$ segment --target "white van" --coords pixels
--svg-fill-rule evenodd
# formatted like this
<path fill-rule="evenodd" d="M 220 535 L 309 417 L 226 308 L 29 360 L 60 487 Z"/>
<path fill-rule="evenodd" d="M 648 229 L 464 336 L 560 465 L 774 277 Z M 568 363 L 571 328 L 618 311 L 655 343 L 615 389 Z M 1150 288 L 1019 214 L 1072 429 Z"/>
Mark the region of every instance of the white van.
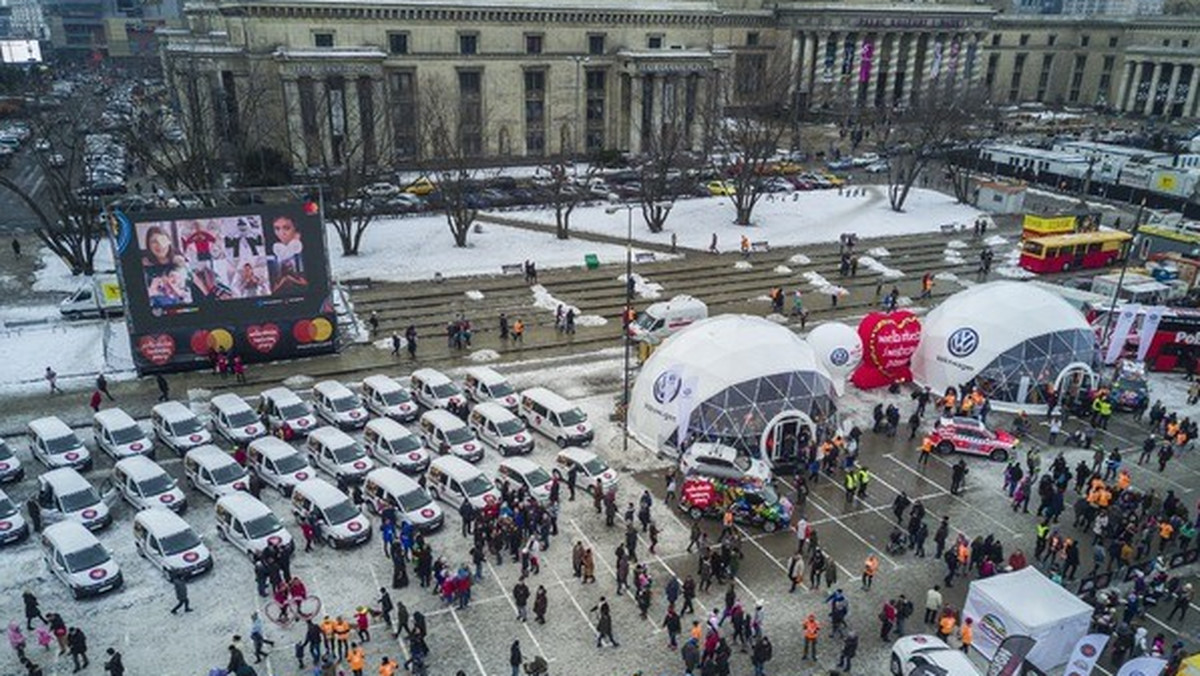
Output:
<path fill-rule="evenodd" d="M 369 418 L 368 413 L 359 397 L 341 383 L 333 380 L 327 380 L 316 383 L 311 391 L 316 410 L 318 415 L 329 423 L 341 429 L 358 429 L 365 425 Z"/>
<path fill-rule="evenodd" d="M 395 380 L 385 375 L 372 375 L 364 379 L 359 387 L 366 407 L 374 414 L 403 422 L 410 422 L 416 419 L 420 412 L 417 403 L 413 401 L 411 394 L 407 387 Z"/>
<path fill-rule="evenodd" d="M 602 493 L 607 493 L 618 485 L 618 474 L 602 459 L 593 452 L 578 447 L 569 447 L 561 450 L 556 457 L 555 475 L 565 480 L 569 479 L 571 469 L 576 467 L 576 485 L 589 492 L 593 491 L 597 481 L 600 481 Z"/>
<path fill-rule="evenodd" d="M 374 463 L 366 454 L 361 445 L 345 433 L 335 427 L 325 426 L 311 431 L 306 442 L 306 447 L 311 464 L 335 478 L 350 483 L 360 482 L 368 471 L 374 468 Z"/>
<path fill-rule="evenodd" d="M 187 499 L 174 478 L 155 462 L 141 455 L 135 455 L 120 460 L 115 464 L 111 479 L 124 499 L 136 509 L 141 510 L 149 508 L 160 507 L 182 514 L 187 509 Z"/>
<path fill-rule="evenodd" d="M 671 335 L 688 326 L 708 317 L 708 309 L 705 303 L 689 295 L 678 295 L 667 301 L 655 303 L 646 308 L 629 327 L 629 335 L 633 340 L 653 344 L 658 344 Z"/>
<path fill-rule="evenodd" d="M 457 511 L 463 503 L 469 501 L 476 510 L 492 509 L 499 506 L 500 494 L 491 480 L 478 468 L 455 456 L 444 456 L 433 459 L 426 475 L 428 488 L 432 497 L 447 503 Z"/>
<path fill-rule="evenodd" d="M 522 457 L 502 459 L 498 469 L 498 481 L 507 484 L 513 489 L 524 488 L 529 495 L 543 505 L 549 504 L 552 480 L 550 473 L 528 458 Z"/>
<path fill-rule="evenodd" d="M 532 451 L 534 447 L 532 435 L 523 421 L 506 408 L 496 403 L 484 402 L 476 405 L 468 416 L 468 422 L 471 429 L 482 442 L 493 447 L 504 456 L 526 454 Z"/>
<path fill-rule="evenodd" d="M 430 461 L 430 455 L 419 437 L 391 418 L 376 418 L 369 422 L 363 432 L 363 445 L 368 452 L 385 466 L 393 467 L 408 474 L 419 474 L 426 470 Z"/>
<path fill-rule="evenodd" d="M 267 434 L 267 428 L 259 416 L 241 396 L 231 393 L 225 393 L 213 397 L 209 404 L 209 416 L 214 431 L 235 445 L 244 445 Z"/>
<path fill-rule="evenodd" d="M 264 417 L 271 432 L 277 432 L 284 428 L 286 437 L 290 434 L 303 436 L 316 427 L 316 420 L 310 406 L 289 389 L 285 387 L 275 387 L 260 393 L 260 402 L 259 413 Z"/>
<path fill-rule="evenodd" d="M 248 556 L 258 555 L 271 544 L 289 551 L 294 548 L 293 538 L 270 509 L 260 501 L 246 493 L 239 492 L 223 496 L 217 500 L 215 509 L 218 534 Z"/>
<path fill-rule="evenodd" d="M 415 371 L 410 375 L 411 387 L 413 396 L 420 404 L 428 409 L 443 409 L 448 407 L 451 402 L 462 403 L 463 395 L 459 387 L 446 376 L 437 370 L 429 368 L 423 368 Z"/>
<path fill-rule="evenodd" d="M 369 541 L 371 534 L 371 523 L 351 501 L 347 495 L 329 483 L 319 478 L 314 478 L 298 483 L 291 495 L 291 509 L 299 523 L 313 517 L 318 524 L 319 532 L 330 547 L 335 549 L 357 545 Z"/>
<path fill-rule="evenodd" d="M 37 501 L 41 510 L 43 523 L 48 523 L 61 519 L 67 519 L 81 524 L 91 530 L 100 530 L 110 525 L 112 521 L 109 506 L 94 487 L 74 469 L 66 467 L 46 471 L 38 477 L 38 488 Z"/>
<path fill-rule="evenodd" d="M 151 459 L 154 454 L 153 445 L 138 423 L 124 411 L 118 408 L 112 408 L 95 412 L 93 416 L 93 437 L 98 447 L 116 461 L 137 454 Z"/>
<path fill-rule="evenodd" d="M 585 414 L 577 406 L 555 393 L 543 387 L 535 387 L 522 392 L 520 414 L 532 428 L 555 440 L 560 448 L 570 445 L 588 445 L 594 439 L 594 432 Z"/>
<path fill-rule="evenodd" d="M 505 377 L 489 367 L 473 367 L 467 369 L 464 376 L 464 391 L 468 399 L 476 403 L 493 402 L 515 413 L 518 408 L 518 399 L 516 391 Z"/>
<path fill-rule="evenodd" d="M 381 467 L 370 472 L 365 479 L 363 492 L 370 510 L 377 514 L 381 512 L 380 503 L 386 503 L 396 510 L 400 518 L 411 523 L 418 531 L 427 532 L 435 530 L 443 525 L 444 517 L 442 510 L 432 499 L 428 492 L 413 479 L 389 467 Z"/>
<path fill-rule="evenodd" d="M 316 474 L 305 455 L 289 444 L 273 436 L 266 436 L 251 442 L 247 449 L 247 463 L 249 470 L 254 472 L 265 484 L 274 488 L 282 495 L 289 495 L 297 483 L 314 478 Z"/>
<path fill-rule="evenodd" d="M 4 483 L 20 481 L 24 478 L 25 474 L 24 468 L 19 458 L 17 458 L 7 443 L 0 439 L 0 484 Z"/>
<path fill-rule="evenodd" d="M 190 449 L 211 443 L 212 439 L 210 432 L 203 426 L 195 414 L 185 405 L 175 400 L 156 404 L 151 411 L 151 419 L 154 431 L 159 440 L 181 456 Z"/>
<path fill-rule="evenodd" d="M 478 462 L 483 456 L 483 447 L 465 422 L 447 411 L 439 409 L 426 411 L 421 417 L 420 422 L 421 437 L 426 447 L 440 455 L 451 454 L 471 462 Z"/>
<path fill-rule="evenodd" d="M 233 459 L 231 455 L 214 445 L 209 444 L 189 450 L 184 458 L 184 472 L 190 486 L 214 500 L 221 497 L 249 489 L 249 479 L 247 471 Z"/>
<path fill-rule="evenodd" d="M 29 527 L 22 515 L 20 509 L 8 496 L 4 491 L 0 490 L 0 545 L 8 544 L 23 541 L 30 533 Z"/>
<path fill-rule="evenodd" d="M 47 416 L 27 423 L 27 434 L 30 440 L 31 452 L 35 458 L 49 469 L 68 467 L 85 471 L 91 469 L 93 462 L 90 453 L 77 436 L 64 422 L 55 416 Z"/>
<path fill-rule="evenodd" d="M 213 559 L 210 551 L 191 527 L 176 514 L 166 510 L 144 510 L 135 515 L 133 524 L 134 542 L 138 554 L 153 563 L 169 580 L 177 577 L 188 578 L 199 576 L 213 568 Z"/>
<path fill-rule="evenodd" d="M 48 570 L 68 587 L 76 599 L 102 594 L 122 587 L 123 577 L 119 567 L 106 549 L 92 533 L 76 522 L 66 521 L 47 526 L 41 535 L 42 555 Z"/>

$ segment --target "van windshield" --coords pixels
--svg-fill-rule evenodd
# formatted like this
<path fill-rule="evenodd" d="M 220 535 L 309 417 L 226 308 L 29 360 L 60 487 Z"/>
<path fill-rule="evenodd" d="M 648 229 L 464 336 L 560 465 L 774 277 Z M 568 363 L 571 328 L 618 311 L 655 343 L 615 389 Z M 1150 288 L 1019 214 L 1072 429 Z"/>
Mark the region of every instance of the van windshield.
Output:
<path fill-rule="evenodd" d="M 307 462 L 300 454 L 296 453 L 283 456 L 275 459 L 273 464 L 278 473 L 291 473 L 299 471 L 303 469 L 307 466 Z"/>
<path fill-rule="evenodd" d="M 482 475 L 477 475 L 461 482 L 462 490 L 470 497 L 475 497 L 489 492 L 494 489 L 493 485 L 487 478 Z"/>
<path fill-rule="evenodd" d="M 170 424 L 173 433 L 177 436 L 190 435 L 201 431 L 202 428 L 198 419 L 194 417 L 191 416 L 173 421 Z"/>
<path fill-rule="evenodd" d="M 111 436 L 114 443 L 119 444 L 128 444 L 143 439 L 145 435 L 139 426 L 135 425 L 128 427 L 112 431 Z"/>
<path fill-rule="evenodd" d="M 173 489 L 176 485 L 175 481 L 169 474 L 164 473 L 148 478 L 137 484 L 142 495 L 147 496 L 159 495 Z"/>
<path fill-rule="evenodd" d="M 194 548 L 201 544 L 200 539 L 192 529 L 188 528 L 164 537 L 159 540 L 161 546 L 164 554 L 169 556 L 181 553 Z"/>
<path fill-rule="evenodd" d="M 360 399 L 355 394 L 350 394 L 341 398 L 333 399 L 331 403 L 333 409 L 337 412 L 345 412 L 361 407 Z"/>
<path fill-rule="evenodd" d="M 229 426 L 242 427 L 254 424 L 258 422 L 258 416 L 252 410 L 247 409 L 236 411 L 227 416 Z"/>
<path fill-rule="evenodd" d="M 293 403 L 281 405 L 278 407 L 284 419 L 293 419 L 305 417 L 310 414 L 310 410 L 308 406 L 302 402 L 297 401 Z"/>
<path fill-rule="evenodd" d="M 459 444 L 468 442 L 473 440 L 474 437 L 470 429 L 465 426 L 447 430 L 446 435 L 447 441 L 452 444 Z"/>
<path fill-rule="evenodd" d="M 662 319 L 648 313 L 644 313 L 637 319 L 636 323 L 638 327 L 646 331 L 651 331 L 656 330 L 662 326 Z"/>
<path fill-rule="evenodd" d="M 46 445 L 47 451 L 52 454 L 60 454 L 80 448 L 81 444 L 78 438 L 73 433 L 65 436 L 47 440 Z"/>
<path fill-rule="evenodd" d="M 500 433 L 505 436 L 509 436 L 517 434 L 524 430 L 524 424 L 518 419 L 513 419 L 502 421 L 497 424 L 497 428 Z"/>
<path fill-rule="evenodd" d="M 400 509 L 404 512 L 412 512 L 420 509 L 426 506 L 432 502 L 431 498 L 427 492 L 423 489 L 418 489 L 402 495 L 398 499 Z"/>
<path fill-rule="evenodd" d="M 331 449 L 331 452 L 336 462 L 340 464 L 348 463 L 363 458 L 365 454 L 362 448 L 357 444 L 351 444 L 349 445 Z"/>
<path fill-rule="evenodd" d="M 0 460 L 7 460 L 12 458 L 13 454 L 10 448 L 2 441 L 0 441 Z"/>
<path fill-rule="evenodd" d="M 268 513 L 261 516 L 243 523 L 248 537 L 252 539 L 257 539 L 265 537 L 277 531 L 282 529 L 282 525 L 273 513 Z"/>
<path fill-rule="evenodd" d="M 538 487 L 550 482 L 552 477 L 542 468 L 538 467 L 526 475 L 526 479 L 531 487 Z"/>
<path fill-rule="evenodd" d="M 421 442 L 419 438 L 414 435 L 407 435 L 391 439 L 389 443 L 393 453 L 398 455 L 416 450 L 421 447 Z"/>
<path fill-rule="evenodd" d="M 107 552 L 98 542 L 86 548 L 69 553 L 65 555 L 66 564 L 69 572 L 81 572 L 98 566 L 107 562 L 110 558 Z"/>
<path fill-rule="evenodd" d="M 63 495 L 60 499 L 60 503 L 64 512 L 76 512 L 95 505 L 100 502 L 100 500 L 94 488 L 90 486 L 85 489 L 71 494 Z"/>
<path fill-rule="evenodd" d="M 597 457 L 589 460 L 583 464 L 586 471 L 589 475 L 594 476 L 601 474 L 609 469 L 608 465 L 604 461 Z"/>
<path fill-rule="evenodd" d="M 235 463 L 221 466 L 210 471 L 215 483 L 219 485 L 231 483 L 245 477 L 245 470 L 239 465 Z"/>
<path fill-rule="evenodd" d="M 497 398 L 510 395 L 515 392 L 514 388 L 507 382 L 502 382 L 487 386 L 492 396 Z"/>
<path fill-rule="evenodd" d="M 448 382 L 440 385 L 434 386 L 433 390 L 436 396 L 440 398 L 448 398 L 460 394 L 459 388 L 453 383 Z"/>
<path fill-rule="evenodd" d="M 562 412 L 559 415 L 560 422 L 563 426 L 580 424 L 586 421 L 587 419 L 586 415 L 578 408 L 574 408 L 570 410 Z"/>
<path fill-rule="evenodd" d="M 403 389 L 399 389 L 382 393 L 381 397 L 385 404 L 389 406 L 393 406 L 411 402 L 411 397 L 407 391 Z"/>
<path fill-rule="evenodd" d="M 9 517 L 16 513 L 17 509 L 12 502 L 7 496 L 2 496 L 0 499 L 0 518 L 4 518 Z"/>

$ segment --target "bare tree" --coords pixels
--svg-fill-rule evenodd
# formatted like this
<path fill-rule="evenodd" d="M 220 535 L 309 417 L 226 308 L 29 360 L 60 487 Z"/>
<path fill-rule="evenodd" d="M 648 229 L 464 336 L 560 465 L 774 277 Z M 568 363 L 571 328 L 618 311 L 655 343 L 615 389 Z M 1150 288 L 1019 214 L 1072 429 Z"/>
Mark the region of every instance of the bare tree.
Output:
<path fill-rule="evenodd" d="M 539 173 L 543 174 L 543 185 L 547 193 L 549 203 L 555 211 L 556 225 L 556 238 L 567 240 L 570 235 L 570 218 L 575 208 L 589 197 L 589 182 L 600 172 L 597 164 L 580 165 L 564 156 L 558 156 L 539 168 Z"/>
<path fill-rule="evenodd" d="M 769 65 L 760 78 L 721 89 L 722 106 L 712 108 L 712 118 L 708 124 L 715 153 L 711 156 L 713 167 L 718 175 L 728 177 L 728 184 L 734 189 L 727 194 L 736 210 L 735 224 L 750 225 L 753 211 L 775 173 L 775 158 L 781 144 L 794 130 L 789 90 L 795 80 L 792 69 L 780 59 Z"/>
<path fill-rule="evenodd" d="M 478 187 L 478 160 L 486 146 L 484 134 L 486 127 L 482 118 L 482 102 L 475 108 L 475 98 L 463 100 L 456 106 L 447 95 L 448 89 L 444 82 L 433 81 L 424 87 L 421 95 L 419 117 L 420 136 L 424 147 L 426 174 L 437 187 L 442 210 L 456 247 L 466 247 L 471 229 L 478 213 L 476 194 Z"/>
<path fill-rule="evenodd" d="M 888 195 L 891 208 L 901 212 L 912 187 L 934 159 L 942 158 L 957 144 L 970 142 L 983 134 L 993 112 L 985 91 L 967 87 L 961 88 L 934 83 L 907 109 L 896 115 L 883 133 L 877 136 L 880 153 L 888 156 Z"/>

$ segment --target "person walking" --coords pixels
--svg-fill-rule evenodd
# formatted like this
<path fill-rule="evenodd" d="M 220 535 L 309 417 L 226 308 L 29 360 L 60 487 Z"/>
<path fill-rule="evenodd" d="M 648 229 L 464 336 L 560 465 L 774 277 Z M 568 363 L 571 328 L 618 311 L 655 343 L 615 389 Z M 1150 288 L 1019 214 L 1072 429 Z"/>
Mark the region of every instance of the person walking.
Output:
<path fill-rule="evenodd" d="M 83 631 L 77 627 L 71 627 L 68 632 L 67 637 L 67 641 L 70 655 L 74 666 L 73 673 L 76 673 L 88 667 L 90 663 L 87 654 L 87 646 L 86 637 Z"/>
<path fill-rule="evenodd" d="M 757 638 L 753 645 L 751 655 L 751 660 L 754 676 L 764 676 L 766 663 L 769 662 L 773 655 L 773 647 L 768 637 L 764 635 Z"/>
<path fill-rule="evenodd" d="M 256 664 L 261 662 L 262 658 L 269 655 L 263 649 L 263 644 L 275 645 L 274 641 L 265 638 L 263 622 L 257 611 L 251 613 L 251 623 L 250 636 L 254 650 L 254 660 Z"/>
<path fill-rule="evenodd" d="M 57 380 L 58 374 L 49 366 L 45 367 L 44 377 L 49 386 L 49 390 L 51 394 L 61 394 L 64 392 L 57 386 Z"/>
<path fill-rule="evenodd" d="M 619 647 L 619 643 L 616 640 L 613 634 L 613 626 L 610 607 L 605 597 L 602 596 L 597 604 L 592 608 L 590 612 L 598 612 L 599 616 L 596 624 L 597 630 L 596 648 L 602 647 L 603 640 L 606 638 L 612 643 L 613 647 Z"/>
<path fill-rule="evenodd" d="M 935 584 L 931 589 L 927 591 L 925 603 L 924 623 L 930 625 L 935 623 L 943 602 L 943 597 L 941 593 L 941 587 Z"/>
<path fill-rule="evenodd" d="M 103 666 L 105 672 L 111 676 L 124 676 L 125 672 L 122 655 L 112 647 L 108 647 L 106 651 L 107 658 Z"/>
<path fill-rule="evenodd" d="M 512 676 L 520 676 L 520 669 L 523 659 L 519 640 L 514 640 L 511 645 L 510 648 L 509 664 L 511 668 L 511 672 Z"/>
<path fill-rule="evenodd" d="M 879 567 L 879 561 L 875 554 L 869 554 L 864 563 L 864 567 L 861 580 L 863 591 L 870 590 L 875 576 Z"/>
<path fill-rule="evenodd" d="M 850 630 L 843 640 L 843 644 L 837 667 L 846 673 L 850 673 L 852 666 L 852 659 L 856 656 L 858 645 L 858 638 L 856 632 Z"/>
<path fill-rule="evenodd" d="M 411 324 L 405 329 L 405 346 L 410 358 L 411 359 L 415 360 L 418 342 L 418 334 L 415 325 Z"/>
<path fill-rule="evenodd" d="M 816 662 L 817 658 L 818 639 L 820 630 L 820 624 L 814 614 L 810 613 L 803 623 L 804 649 L 802 660 L 808 660 L 811 647 L 811 659 Z"/>
<path fill-rule="evenodd" d="M 887 642 L 894 627 L 896 621 L 897 611 L 893 600 L 889 599 L 884 604 L 880 612 L 878 617 L 880 621 L 880 642 Z"/>
<path fill-rule="evenodd" d="M 347 656 L 347 664 L 353 676 L 363 676 L 363 671 L 365 667 L 366 660 L 365 651 L 358 643 L 352 643 L 350 650 Z"/>
<path fill-rule="evenodd" d="M 155 380 L 157 388 L 159 392 L 158 402 L 166 402 L 169 398 L 169 384 L 165 377 L 160 373 L 155 375 Z"/>
<path fill-rule="evenodd" d="M 677 648 L 677 638 L 681 631 L 681 619 L 676 611 L 673 603 L 669 603 L 666 614 L 661 626 L 668 632 L 668 646 L 673 649 Z"/>
<path fill-rule="evenodd" d="M 114 398 L 109 391 L 107 380 L 103 373 L 98 373 L 96 380 L 96 390 L 104 395 L 109 401 L 113 401 Z"/>
<path fill-rule="evenodd" d="M 513 589 L 512 595 L 514 604 L 516 607 L 516 617 L 522 622 L 526 622 L 527 618 L 527 605 L 530 595 L 530 590 L 523 580 L 519 580 Z"/>
<path fill-rule="evenodd" d="M 540 584 L 536 590 L 533 607 L 536 622 L 545 625 L 545 615 L 548 609 L 548 599 L 546 589 Z"/>
<path fill-rule="evenodd" d="M 46 619 L 43 615 L 40 609 L 40 603 L 36 596 L 29 590 L 25 590 L 22 595 L 22 598 L 27 626 L 27 630 L 33 630 L 32 622 L 35 618 L 40 620 L 41 622 L 46 623 Z"/>
<path fill-rule="evenodd" d="M 170 611 L 172 615 L 176 614 L 181 607 L 187 612 L 192 612 L 189 599 L 187 584 L 181 575 L 173 575 L 171 581 L 177 603 Z"/>

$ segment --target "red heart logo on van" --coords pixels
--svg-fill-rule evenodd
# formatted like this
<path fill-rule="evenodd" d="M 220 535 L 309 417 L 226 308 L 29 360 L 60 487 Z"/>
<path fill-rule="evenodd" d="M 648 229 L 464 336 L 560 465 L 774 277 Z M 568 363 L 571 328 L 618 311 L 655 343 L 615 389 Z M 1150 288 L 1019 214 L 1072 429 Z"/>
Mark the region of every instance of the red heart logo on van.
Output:
<path fill-rule="evenodd" d="M 89 519 L 93 518 L 97 515 L 97 511 L 93 509 L 85 509 L 81 514 L 84 518 Z"/>
<path fill-rule="evenodd" d="M 420 513 L 422 517 L 427 518 L 431 518 L 434 514 L 434 510 L 427 508 L 422 509 Z"/>
<path fill-rule="evenodd" d="M 104 578 L 107 574 L 104 569 L 97 568 L 90 571 L 89 573 L 89 577 L 94 580 L 99 580 Z"/>
<path fill-rule="evenodd" d="M 11 529 L 11 523 L 6 521 L 2 521 L 4 522 L 0 522 L 0 531 L 6 531 L 10 529 Z"/>
<path fill-rule="evenodd" d="M 137 348 L 144 357 L 154 365 L 162 365 L 170 361 L 175 353 L 176 347 L 175 340 L 169 335 L 163 334 L 141 336 L 137 342 Z"/>
<path fill-rule="evenodd" d="M 165 494 L 160 496 L 160 501 L 164 503 L 170 503 L 174 501 L 174 496 L 170 494 Z"/>
<path fill-rule="evenodd" d="M 251 325 L 247 327 L 246 332 L 247 340 L 253 348 L 262 353 L 269 353 L 277 344 L 281 336 L 281 332 L 278 326 L 274 324 L 268 323 L 261 325 Z"/>
<path fill-rule="evenodd" d="M 193 563 L 199 559 L 199 554 L 195 552 L 185 552 L 182 557 L 185 562 L 189 563 Z"/>

